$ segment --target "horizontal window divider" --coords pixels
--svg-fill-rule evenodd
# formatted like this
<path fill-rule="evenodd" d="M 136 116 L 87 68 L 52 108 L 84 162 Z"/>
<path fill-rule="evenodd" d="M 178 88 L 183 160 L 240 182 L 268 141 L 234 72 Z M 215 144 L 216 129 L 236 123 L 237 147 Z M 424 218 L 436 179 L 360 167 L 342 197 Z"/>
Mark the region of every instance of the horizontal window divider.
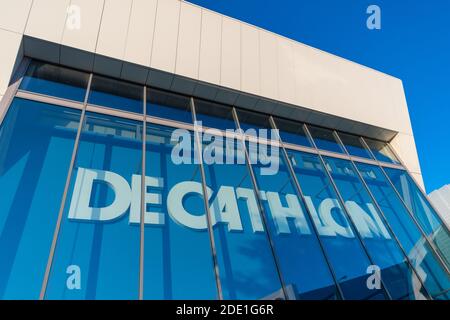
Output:
<path fill-rule="evenodd" d="M 57 106 L 65 107 L 80 110 L 84 109 L 83 108 L 83 102 L 79 102 L 58 98 L 57 98 L 50 96 L 19 90 L 16 95 L 16 97 L 39 102 L 51 104 Z"/>

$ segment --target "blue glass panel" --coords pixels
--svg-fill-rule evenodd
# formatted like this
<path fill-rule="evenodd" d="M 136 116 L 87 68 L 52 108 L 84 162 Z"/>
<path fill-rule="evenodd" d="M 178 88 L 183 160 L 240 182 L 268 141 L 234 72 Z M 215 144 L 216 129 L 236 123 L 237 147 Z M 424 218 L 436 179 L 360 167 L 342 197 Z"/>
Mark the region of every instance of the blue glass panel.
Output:
<path fill-rule="evenodd" d="M 312 216 L 328 256 L 346 299 L 385 299 L 383 291 L 379 289 L 368 289 L 367 282 L 368 274 L 367 269 L 371 264 L 358 238 L 339 201 L 336 193 L 317 155 L 293 151 L 289 151 L 289 157 L 294 168 L 295 173 L 305 196 L 305 201 Z"/>
<path fill-rule="evenodd" d="M 92 80 L 91 89 L 89 95 L 88 103 L 95 105 L 141 114 L 143 113 L 143 86 L 95 75 Z"/>
<path fill-rule="evenodd" d="M 276 254 L 280 263 L 281 272 L 288 291 L 293 293 L 293 298 L 300 299 L 337 299 L 338 295 L 333 279 L 304 205 L 297 195 L 295 187 L 283 159 L 276 158 L 276 150 L 272 150 L 274 156 L 273 161 L 274 166 L 278 161 L 278 170 L 270 171 L 258 161 L 252 160 L 253 167 L 258 185 L 261 192 L 262 203 L 268 224 L 268 230 L 274 242 Z M 258 159 L 259 150 L 254 144 L 248 143 L 250 159 Z"/>
<path fill-rule="evenodd" d="M 232 111 L 231 107 L 221 105 L 196 99 L 195 102 L 197 121 L 201 121 L 204 127 L 214 128 L 224 130 L 230 129 L 235 130 L 236 126 L 232 115 Z"/>
<path fill-rule="evenodd" d="M 369 151 L 365 148 L 362 142 L 360 137 L 352 135 L 339 132 L 338 134 L 342 142 L 349 154 L 353 156 L 365 158 L 372 159 L 372 156 L 371 156 Z"/>
<path fill-rule="evenodd" d="M 382 214 L 377 208 L 359 177 L 354 167 L 350 161 L 346 160 L 331 158 L 325 158 L 325 160 L 333 179 L 345 203 L 346 208 L 364 242 L 366 247 L 374 262 L 381 270 L 381 277 L 390 294 L 393 299 L 405 299 L 412 300 L 421 299 L 427 296 L 417 278 L 417 274 L 413 273 L 400 247 L 385 222 Z"/>
<path fill-rule="evenodd" d="M 154 89 L 148 89 L 147 94 L 147 115 L 160 118 L 173 120 L 190 124 L 193 122 L 190 106 L 190 102 L 188 98 L 184 96 L 166 92 Z"/>
<path fill-rule="evenodd" d="M 147 132 L 146 161 L 147 189 L 147 211 L 145 219 L 145 256 L 144 299 L 217 299 L 217 293 L 212 262 L 212 255 L 206 221 L 200 171 L 193 154 L 194 141 L 191 132 L 155 125 L 149 125 Z M 180 154 L 177 150 L 183 143 L 186 147 L 185 152 Z"/>
<path fill-rule="evenodd" d="M 357 166 L 363 177 L 370 189 L 393 231 L 398 238 L 416 270 L 425 280 L 425 285 L 429 292 L 434 295 L 450 288 L 450 276 L 439 262 L 431 248 L 422 235 L 403 204 L 395 192 L 380 168 L 376 166 L 366 164 L 358 163 Z"/>
<path fill-rule="evenodd" d="M 140 191 L 137 186 L 140 180 L 142 156 L 142 122 L 139 122 L 91 113 L 87 113 L 79 145 L 78 152 L 64 213 L 46 295 L 46 299 L 138 299 L 140 234 L 139 228 L 140 206 L 135 200 L 139 199 Z"/>
<path fill-rule="evenodd" d="M 272 127 L 269 120 L 269 115 L 263 114 L 242 110 L 237 110 L 237 113 L 241 129 L 245 131 L 250 134 L 248 130 L 257 130 L 256 135 L 260 129 L 271 129 Z"/>
<path fill-rule="evenodd" d="M 328 129 L 308 125 L 308 128 L 315 143 L 318 149 L 339 153 L 343 153 L 342 147 L 340 145 L 333 134 L 333 131 Z"/>
<path fill-rule="evenodd" d="M 80 116 L 80 111 L 15 98 L 0 129 L 0 286 L 0 299 L 38 299 L 46 266 L 71 157 Z"/>
<path fill-rule="evenodd" d="M 447 265 L 450 269 L 450 236 L 449 231 L 439 216 L 421 192 L 411 177 L 406 171 L 397 169 L 385 168 L 387 174 L 402 198 L 424 231 L 433 241 Z"/>
<path fill-rule="evenodd" d="M 270 298 L 281 293 L 281 284 L 270 247 L 266 231 L 263 226 L 261 215 L 246 164 L 241 142 L 233 139 L 226 140 L 220 143 L 220 138 L 215 139 L 209 144 L 210 138 L 205 134 L 203 157 L 205 165 L 206 182 L 211 191 L 210 202 L 210 211 L 215 220 L 214 235 L 219 263 L 219 269 L 224 299 L 259 299 Z"/>
<path fill-rule="evenodd" d="M 365 141 L 371 150 L 377 160 L 383 162 L 399 164 L 400 163 L 399 161 L 391 150 L 389 146 L 384 142 L 379 141 L 366 138 L 364 138 Z"/>
<path fill-rule="evenodd" d="M 303 128 L 303 124 L 298 122 L 288 120 L 279 118 L 273 118 L 279 130 L 279 134 L 282 141 L 286 143 L 289 143 L 308 147 L 312 147 L 310 140 L 307 137 L 305 132 Z"/>
<path fill-rule="evenodd" d="M 82 102 L 84 101 L 86 93 L 89 78 L 89 74 L 74 70 L 36 61 L 33 61 L 30 65 L 20 85 L 20 89 L 46 95 Z"/>

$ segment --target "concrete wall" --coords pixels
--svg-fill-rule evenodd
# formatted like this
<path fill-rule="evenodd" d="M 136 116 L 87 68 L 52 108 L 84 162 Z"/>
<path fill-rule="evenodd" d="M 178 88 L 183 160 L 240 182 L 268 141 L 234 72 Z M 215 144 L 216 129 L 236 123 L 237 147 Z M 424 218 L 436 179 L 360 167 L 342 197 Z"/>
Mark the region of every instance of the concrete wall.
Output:
<path fill-rule="evenodd" d="M 417 180 L 422 183 L 419 164 L 402 83 L 399 79 L 349 61 L 239 21 L 179 0 L 0 0 L 0 42 L 3 48 L 0 53 L 0 95 L 4 94 L 18 57 L 25 55 L 65 65 L 176 91 L 239 106 L 385 140 L 393 139 L 392 144 Z M 72 29 L 67 27 L 72 21 L 66 10 L 71 4 L 81 8 L 81 29 Z"/>

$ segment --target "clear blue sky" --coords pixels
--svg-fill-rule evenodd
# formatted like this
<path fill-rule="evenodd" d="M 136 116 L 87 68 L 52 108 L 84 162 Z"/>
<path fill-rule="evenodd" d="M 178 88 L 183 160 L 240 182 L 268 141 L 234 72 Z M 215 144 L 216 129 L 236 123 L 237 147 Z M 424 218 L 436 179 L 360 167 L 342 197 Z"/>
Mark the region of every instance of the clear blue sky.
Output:
<path fill-rule="evenodd" d="M 224 14 L 250 23 L 326 51 L 395 76 L 403 80 L 427 193 L 450 183 L 450 129 L 449 125 L 450 115 L 450 0 L 379 0 L 375 1 L 353 0 L 189 0 L 191 2 Z M 366 8 L 372 4 L 380 5 L 382 16 L 382 29 L 371 31 L 366 28 Z"/>

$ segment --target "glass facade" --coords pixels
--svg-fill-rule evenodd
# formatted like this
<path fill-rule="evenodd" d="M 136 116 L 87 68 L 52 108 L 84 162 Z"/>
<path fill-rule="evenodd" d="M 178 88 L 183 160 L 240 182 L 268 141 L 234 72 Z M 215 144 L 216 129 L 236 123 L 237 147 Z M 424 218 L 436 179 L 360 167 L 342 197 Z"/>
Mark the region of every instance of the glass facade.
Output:
<path fill-rule="evenodd" d="M 0 127 L 0 299 L 219 299 L 382 300 L 450 299 L 449 250 L 449 230 L 386 143 L 328 129 L 252 112 L 104 77 L 33 61 L 30 65 Z"/>

